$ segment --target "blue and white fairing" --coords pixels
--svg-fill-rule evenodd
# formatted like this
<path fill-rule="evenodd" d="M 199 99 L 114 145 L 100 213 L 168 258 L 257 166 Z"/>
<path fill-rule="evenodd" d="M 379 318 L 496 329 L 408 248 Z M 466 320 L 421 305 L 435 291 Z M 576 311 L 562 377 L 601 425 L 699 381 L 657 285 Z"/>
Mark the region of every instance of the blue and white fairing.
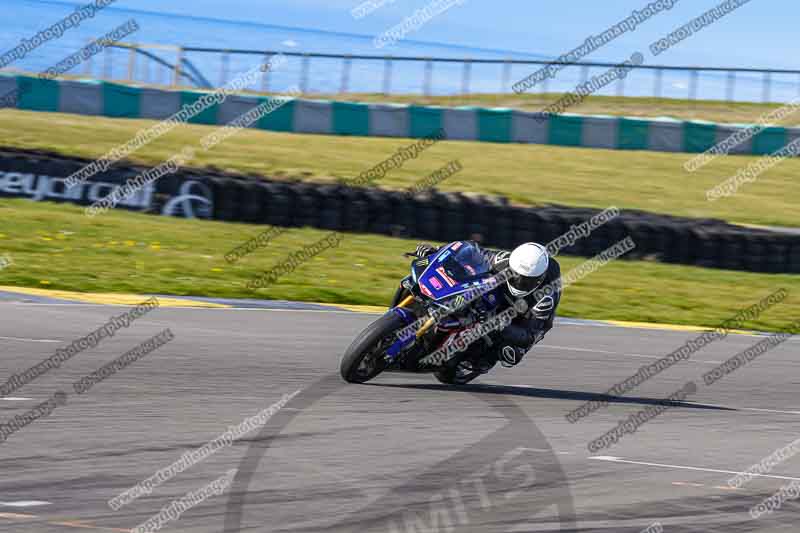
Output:
<path fill-rule="evenodd" d="M 438 301 L 481 287 L 490 282 L 492 277 L 491 266 L 489 262 L 475 245 L 470 242 L 458 241 L 443 247 L 434 255 L 415 263 L 412 269 L 412 278 L 419 286 L 422 293 L 432 299 Z M 418 272 L 424 264 L 424 271 Z"/>
<path fill-rule="evenodd" d="M 444 300 L 463 294 L 470 300 L 481 298 L 476 304 L 487 310 L 495 308 L 499 303 L 499 298 L 495 293 L 498 287 L 489 262 L 474 244 L 464 241 L 457 241 L 443 247 L 434 255 L 414 261 L 411 270 L 412 280 L 418 284 L 422 294 L 440 303 Z M 387 355 L 393 360 L 403 348 L 413 343 L 413 336 L 406 339 L 400 339 L 387 350 Z M 441 328 L 458 327 L 459 320 L 449 317 L 439 323 Z M 400 308 L 394 308 L 408 326 L 414 320 L 406 311 Z"/>

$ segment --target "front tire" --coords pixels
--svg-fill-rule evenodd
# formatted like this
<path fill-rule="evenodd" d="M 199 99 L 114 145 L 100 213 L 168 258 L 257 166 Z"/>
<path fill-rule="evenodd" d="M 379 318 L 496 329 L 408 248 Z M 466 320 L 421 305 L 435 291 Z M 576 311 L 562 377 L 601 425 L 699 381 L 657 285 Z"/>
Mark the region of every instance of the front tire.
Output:
<path fill-rule="evenodd" d="M 395 312 L 388 312 L 370 325 L 357 337 L 343 355 L 340 365 L 340 372 L 343 379 L 350 383 L 364 383 L 370 380 L 386 369 L 385 351 L 397 340 L 395 332 L 406 324 Z"/>
<path fill-rule="evenodd" d="M 393 297 L 390 307 L 391 308 L 397 307 L 401 301 L 411 294 L 410 292 L 401 285 L 396 291 Z"/>

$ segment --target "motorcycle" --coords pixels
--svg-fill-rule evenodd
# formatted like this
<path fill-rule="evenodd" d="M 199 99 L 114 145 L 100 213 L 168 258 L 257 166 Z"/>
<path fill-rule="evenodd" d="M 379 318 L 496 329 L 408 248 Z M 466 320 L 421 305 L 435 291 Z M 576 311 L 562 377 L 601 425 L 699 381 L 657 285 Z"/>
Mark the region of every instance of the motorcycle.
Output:
<path fill-rule="evenodd" d="M 496 361 L 489 361 L 483 356 L 480 343 L 491 343 L 482 332 L 470 336 L 470 332 L 478 332 L 478 328 L 499 316 L 503 319 L 498 326 L 509 324 L 508 316 L 497 312 L 502 297 L 496 289 L 510 277 L 510 271 L 494 274 L 489 263 L 476 245 L 466 241 L 456 241 L 439 249 L 435 255 L 420 257 L 412 253 L 403 254 L 412 258 L 410 275 L 403 279 L 388 312 L 371 324 L 353 341 L 341 359 L 340 371 L 344 380 L 351 383 L 365 383 L 383 372 L 433 373 L 441 383 L 458 385 L 468 383 L 489 370 Z M 469 338 L 477 350 L 466 346 L 464 338 Z"/>

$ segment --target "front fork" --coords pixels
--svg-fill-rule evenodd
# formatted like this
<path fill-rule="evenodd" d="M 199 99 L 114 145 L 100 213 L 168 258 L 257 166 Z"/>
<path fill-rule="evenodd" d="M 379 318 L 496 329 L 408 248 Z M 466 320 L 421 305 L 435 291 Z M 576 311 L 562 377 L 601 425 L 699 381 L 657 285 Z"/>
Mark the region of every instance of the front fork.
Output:
<path fill-rule="evenodd" d="M 394 313 L 401 318 L 406 326 L 409 326 L 416 321 L 416 317 L 409 311 L 405 308 L 414 302 L 414 295 L 407 295 L 397 306 L 388 311 Z M 389 362 L 393 362 L 404 348 L 412 344 L 415 339 L 413 335 L 404 336 L 400 335 L 396 341 L 386 350 L 386 355 Z"/>
<path fill-rule="evenodd" d="M 430 317 L 415 331 L 408 331 L 408 334 L 399 336 L 397 341 L 392 344 L 387 350 L 386 354 L 389 361 L 393 362 L 402 351 L 420 338 L 436 324 L 436 318 Z M 404 322 L 408 326 L 417 322 L 416 316 L 406 309 L 409 306 L 414 302 L 414 295 L 409 295 L 390 311 L 396 313 Z"/>

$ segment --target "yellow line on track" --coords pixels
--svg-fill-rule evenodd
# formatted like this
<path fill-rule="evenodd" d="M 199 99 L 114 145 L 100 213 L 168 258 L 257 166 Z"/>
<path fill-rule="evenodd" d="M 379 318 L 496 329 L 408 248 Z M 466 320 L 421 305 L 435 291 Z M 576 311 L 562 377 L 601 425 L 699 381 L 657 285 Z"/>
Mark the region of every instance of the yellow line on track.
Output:
<path fill-rule="evenodd" d="M 112 305 L 135 305 L 151 297 L 150 295 L 129 294 L 121 293 L 86 293 L 70 291 L 20 287 L 0 286 L 1 291 L 79 302 Z M 225 308 L 233 307 L 229 305 L 184 299 L 177 297 L 159 297 L 160 306 L 167 307 Z"/>
<path fill-rule="evenodd" d="M 94 525 L 76 521 L 67 521 L 63 522 L 49 521 L 46 523 L 50 525 L 55 525 L 74 528 L 87 529 L 97 530 L 110 531 L 121 533 L 131 533 L 131 529 L 113 528 L 109 527 L 95 526 Z"/>
<path fill-rule="evenodd" d="M 16 513 L 0 513 L 0 518 L 11 519 L 32 519 L 39 517 L 36 515 Z"/>
<path fill-rule="evenodd" d="M 705 332 L 712 331 L 715 329 L 710 327 L 683 325 L 677 325 L 658 323 L 638 322 L 611 320 L 600 320 L 599 322 L 626 328 L 637 329 L 650 329 L 674 331 L 697 332 Z M 752 335 L 753 332 L 742 330 L 729 330 L 729 333 L 748 335 Z"/>
<path fill-rule="evenodd" d="M 89 523 L 78 521 L 51 521 L 47 520 L 45 524 L 81 529 L 86 529 L 108 531 L 119 533 L 131 533 L 131 529 L 97 526 Z M 0 513 L 0 519 L 17 520 L 25 520 L 42 519 L 39 515 L 16 513 Z"/>
<path fill-rule="evenodd" d="M 335 310 L 340 309 L 354 312 L 365 313 L 383 313 L 389 310 L 387 306 L 352 305 L 348 304 L 315 303 L 314 303 L 312 304 L 317 305 L 324 306 Z"/>
<path fill-rule="evenodd" d="M 124 305 L 133 306 L 149 298 L 150 295 L 115 293 L 86 293 L 71 291 L 9 286 L 0 286 L 0 291 L 85 303 L 111 305 Z M 715 328 L 697 326 L 614 320 L 595 320 L 594 322 L 630 329 L 645 329 L 671 331 L 698 332 L 711 331 Z M 187 298 L 159 296 L 159 301 L 162 307 L 171 308 L 217 308 L 222 309 L 237 307 L 233 305 L 191 300 Z M 332 310 L 342 310 L 360 313 L 384 313 L 389 309 L 385 306 L 356 305 L 315 302 L 304 302 L 310 304 L 325 307 Z M 752 335 L 753 332 L 742 330 L 732 330 L 728 333 L 747 335 Z"/>

